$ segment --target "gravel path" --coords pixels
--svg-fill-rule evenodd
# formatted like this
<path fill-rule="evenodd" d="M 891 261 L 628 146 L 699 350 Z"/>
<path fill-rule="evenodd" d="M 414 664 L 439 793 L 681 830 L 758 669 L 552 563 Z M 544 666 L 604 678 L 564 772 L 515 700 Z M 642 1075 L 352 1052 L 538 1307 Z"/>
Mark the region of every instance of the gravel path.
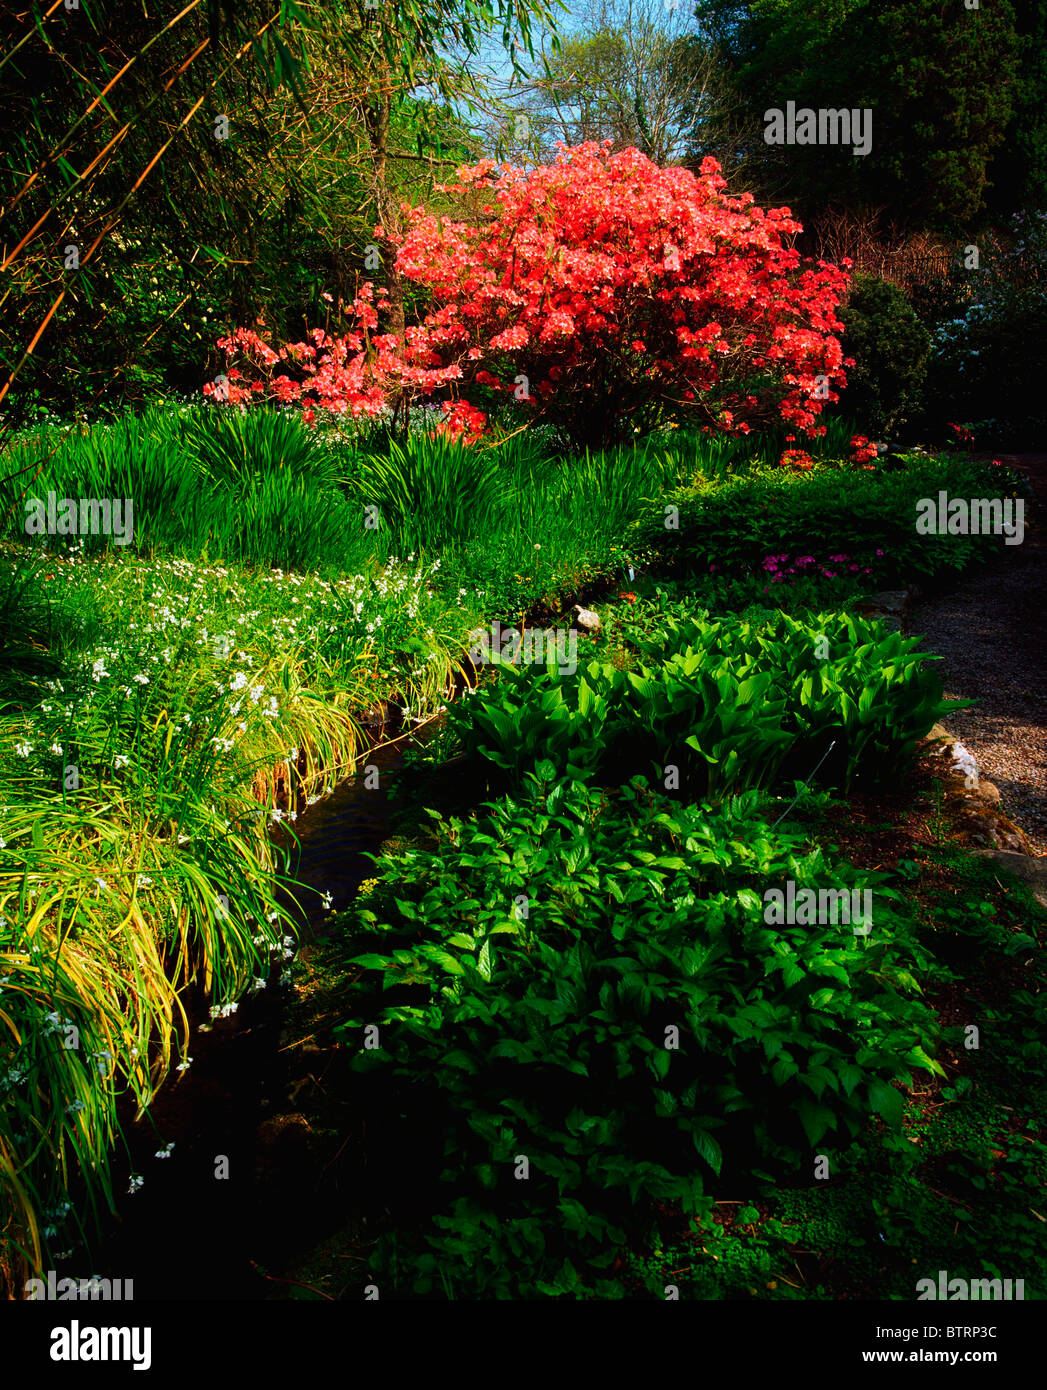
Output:
<path fill-rule="evenodd" d="M 981 772 L 1001 790 L 1002 808 L 1025 832 L 1035 854 L 1047 854 L 1047 537 L 1044 533 L 1044 517 L 1047 512 L 1047 454 L 995 455 L 1028 475 L 1036 497 L 1025 508 L 1025 536 L 1022 545 L 1007 547 L 1004 556 L 990 567 L 965 579 L 955 591 L 915 603 L 906 628 L 912 634 L 924 634 L 926 647 L 944 657 L 939 666 L 949 698 L 978 698 L 979 705 L 947 716 L 944 723 L 969 747 Z"/>

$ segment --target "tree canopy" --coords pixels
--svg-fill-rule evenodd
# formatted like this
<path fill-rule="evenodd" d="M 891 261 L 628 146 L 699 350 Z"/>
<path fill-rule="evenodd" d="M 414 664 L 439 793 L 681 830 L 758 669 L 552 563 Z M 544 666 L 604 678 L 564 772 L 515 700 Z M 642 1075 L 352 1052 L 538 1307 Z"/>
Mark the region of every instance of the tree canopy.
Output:
<path fill-rule="evenodd" d="M 802 217 L 829 203 L 884 210 L 891 221 L 910 227 L 966 227 L 990 208 L 1001 209 L 993 187 L 998 162 L 1002 173 L 1019 114 L 1030 115 L 1029 86 L 1042 90 L 1044 59 L 1031 40 L 1043 25 L 1032 16 L 1033 5 L 1000 0 L 971 9 L 954 0 L 696 0 L 696 14 L 712 38 L 746 112 L 735 136 L 749 152 L 762 197 L 783 199 Z M 763 143 L 762 115 L 769 108 L 784 108 L 790 99 L 799 107 L 872 110 L 872 151 L 859 158 L 847 146 L 770 146 Z M 1043 147 L 1040 123 L 1021 131 L 1022 148 L 1031 156 Z M 1011 167 L 1005 191 L 1011 199 L 1027 191 Z"/>

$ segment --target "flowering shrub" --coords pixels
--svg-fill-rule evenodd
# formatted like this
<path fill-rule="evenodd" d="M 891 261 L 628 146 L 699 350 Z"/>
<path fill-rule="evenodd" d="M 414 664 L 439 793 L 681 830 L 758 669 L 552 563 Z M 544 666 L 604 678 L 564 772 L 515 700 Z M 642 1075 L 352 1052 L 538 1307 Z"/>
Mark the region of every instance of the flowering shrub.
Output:
<path fill-rule="evenodd" d="M 805 268 L 786 240 L 802 230 L 787 209 L 760 210 L 749 195 L 729 196 L 715 159 L 704 160 L 699 176 L 683 169 L 660 169 L 634 149 L 611 155 L 607 144 L 562 148 L 554 164 L 530 170 L 507 168 L 497 175 L 491 159 L 458 171 L 458 184 L 445 186 L 468 217 L 456 222 L 407 208 L 407 232 L 398 239 L 397 270 L 430 293 L 430 312 L 399 341 L 392 334 L 375 334 L 382 291 L 365 284 L 351 306 L 360 329 L 336 339 L 315 328 L 307 341 L 275 350 L 251 330 L 239 330 L 220 344 L 230 355 L 243 350 L 270 379 L 242 385 L 231 370 L 228 385 L 207 390 L 241 403 L 255 394 L 372 415 L 405 396 L 451 387 L 457 394 L 477 387 L 503 395 L 537 418 L 544 416 L 579 443 L 606 443 L 653 408 L 694 417 L 697 423 L 738 434 L 777 418 L 813 430 L 822 407 L 846 382 L 836 308 L 849 283 L 845 271 L 824 262 Z M 270 374 L 289 364 L 302 379 Z M 469 433 L 479 422 L 475 415 L 464 420 Z"/>
<path fill-rule="evenodd" d="M 947 427 L 952 433 L 953 437 L 949 442 L 957 447 L 969 450 L 973 448 L 975 441 L 975 434 L 967 425 L 950 422 Z"/>
<path fill-rule="evenodd" d="M 779 462 L 781 467 L 802 470 L 807 470 L 814 467 L 815 461 L 808 452 L 802 449 L 791 449 L 783 452 Z"/>
<path fill-rule="evenodd" d="M 854 435 L 851 440 L 852 462 L 864 464 L 878 456 L 878 450 L 876 444 L 871 442 L 865 435 Z"/>
<path fill-rule="evenodd" d="M 448 417 L 441 421 L 436 430 L 437 434 L 444 435 L 457 442 L 472 443 L 483 434 L 488 419 L 482 412 L 463 401 L 443 403 Z"/>
<path fill-rule="evenodd" d="M 256 329 L 240 328 L 217 343 L 230 359 L 240 354 L 255 375 L 246 386 L 240 385 L 245 376 L 237 366 L 202 388 L 206 397 L 237 405 L 261 398 L 280 404 L 301 403 L 308 423 L 317 408 L 358 418 L 386 413 L 391 397 L 412 390 L 428 394 L 461 374 L 456 366 L 442 367 L 434 351 L 416 336 L 417 330 L 408 330 L 406 344 L 389 334 L 374 334 L 378 324 L 378 309 L 388 292 L 366 282 L 348 308 L 359 328 L 338 338 L 317 327 L 309 332 L 308 340 L 273 349 Z M 288 367 L 301 378 L 288 375 Z"/>

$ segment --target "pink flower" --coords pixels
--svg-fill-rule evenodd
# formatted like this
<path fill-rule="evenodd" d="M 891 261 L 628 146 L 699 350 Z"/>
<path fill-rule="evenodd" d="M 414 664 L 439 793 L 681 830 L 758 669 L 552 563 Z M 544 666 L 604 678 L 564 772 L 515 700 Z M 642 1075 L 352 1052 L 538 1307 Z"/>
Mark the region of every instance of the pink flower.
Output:
<path fill-rule="evenodd" d="M 530 336 L 528 332 L 524 327 L 518 325 L 506 329 L 490 339 L 490 347 L 509 349 L 523 347 L 528 343 Z"/>

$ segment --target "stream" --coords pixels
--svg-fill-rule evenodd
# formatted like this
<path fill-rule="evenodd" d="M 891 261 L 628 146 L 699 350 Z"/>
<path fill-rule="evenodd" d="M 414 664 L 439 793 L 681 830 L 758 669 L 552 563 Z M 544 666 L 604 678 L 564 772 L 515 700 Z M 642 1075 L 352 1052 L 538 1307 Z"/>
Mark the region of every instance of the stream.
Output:
<path fill-rule="evenodd" d="M 331 1226 L 318 1188 L 323 1175 L 302 1146 L 310 1127 L 287 1097 L 297 1074 L 309 1067 L 309 1057 L 291 1055 L 285 1035 L 286 1013 L 295 996 L 289 985 L 278 982 L 242 1001 L 236 1013 L 207 1027 L 207 1005 L 199 992 L 187 1008 L 192 1024 L 189 1070 L 173 1076 L 158 1092 L 148 1118 L 124 1125 L 132 1171 L 144 1180 L 133 1194 L 126 1188 L 127 1159 L 118 1148 L 113 1159 L 118 1212 L 106 1221 L 93 1269 L 83 1267 L 90 1257 L 81 1251 L 57 1270 L 59 1277 L 97 1275 L 133 1281 L 135 1300 L 257 1299 L 288 1296 L 278 1279 L 260 1272 L 279 1269 Z M 406 746 L 423 744 L 438 731 L 434 723 L 410 738 L 365 754 L 355 775 L 298 816 L 295 828 L 300 844 L 293 875 L 306 887 L 297 891 L 300 945 L 322 941 L 330 913 L 344 908 L 373 868 L 368 858 L 389 834 L 390 819 L 400 803 L 395 786 Z M 363 766 L 378 767 L 378 788 L 366 787 Z M 173 1141 L 170 1157 L 160 1158 L 156 1152 Z M 389 744 L 389 726 L 374 741 Z"/>

